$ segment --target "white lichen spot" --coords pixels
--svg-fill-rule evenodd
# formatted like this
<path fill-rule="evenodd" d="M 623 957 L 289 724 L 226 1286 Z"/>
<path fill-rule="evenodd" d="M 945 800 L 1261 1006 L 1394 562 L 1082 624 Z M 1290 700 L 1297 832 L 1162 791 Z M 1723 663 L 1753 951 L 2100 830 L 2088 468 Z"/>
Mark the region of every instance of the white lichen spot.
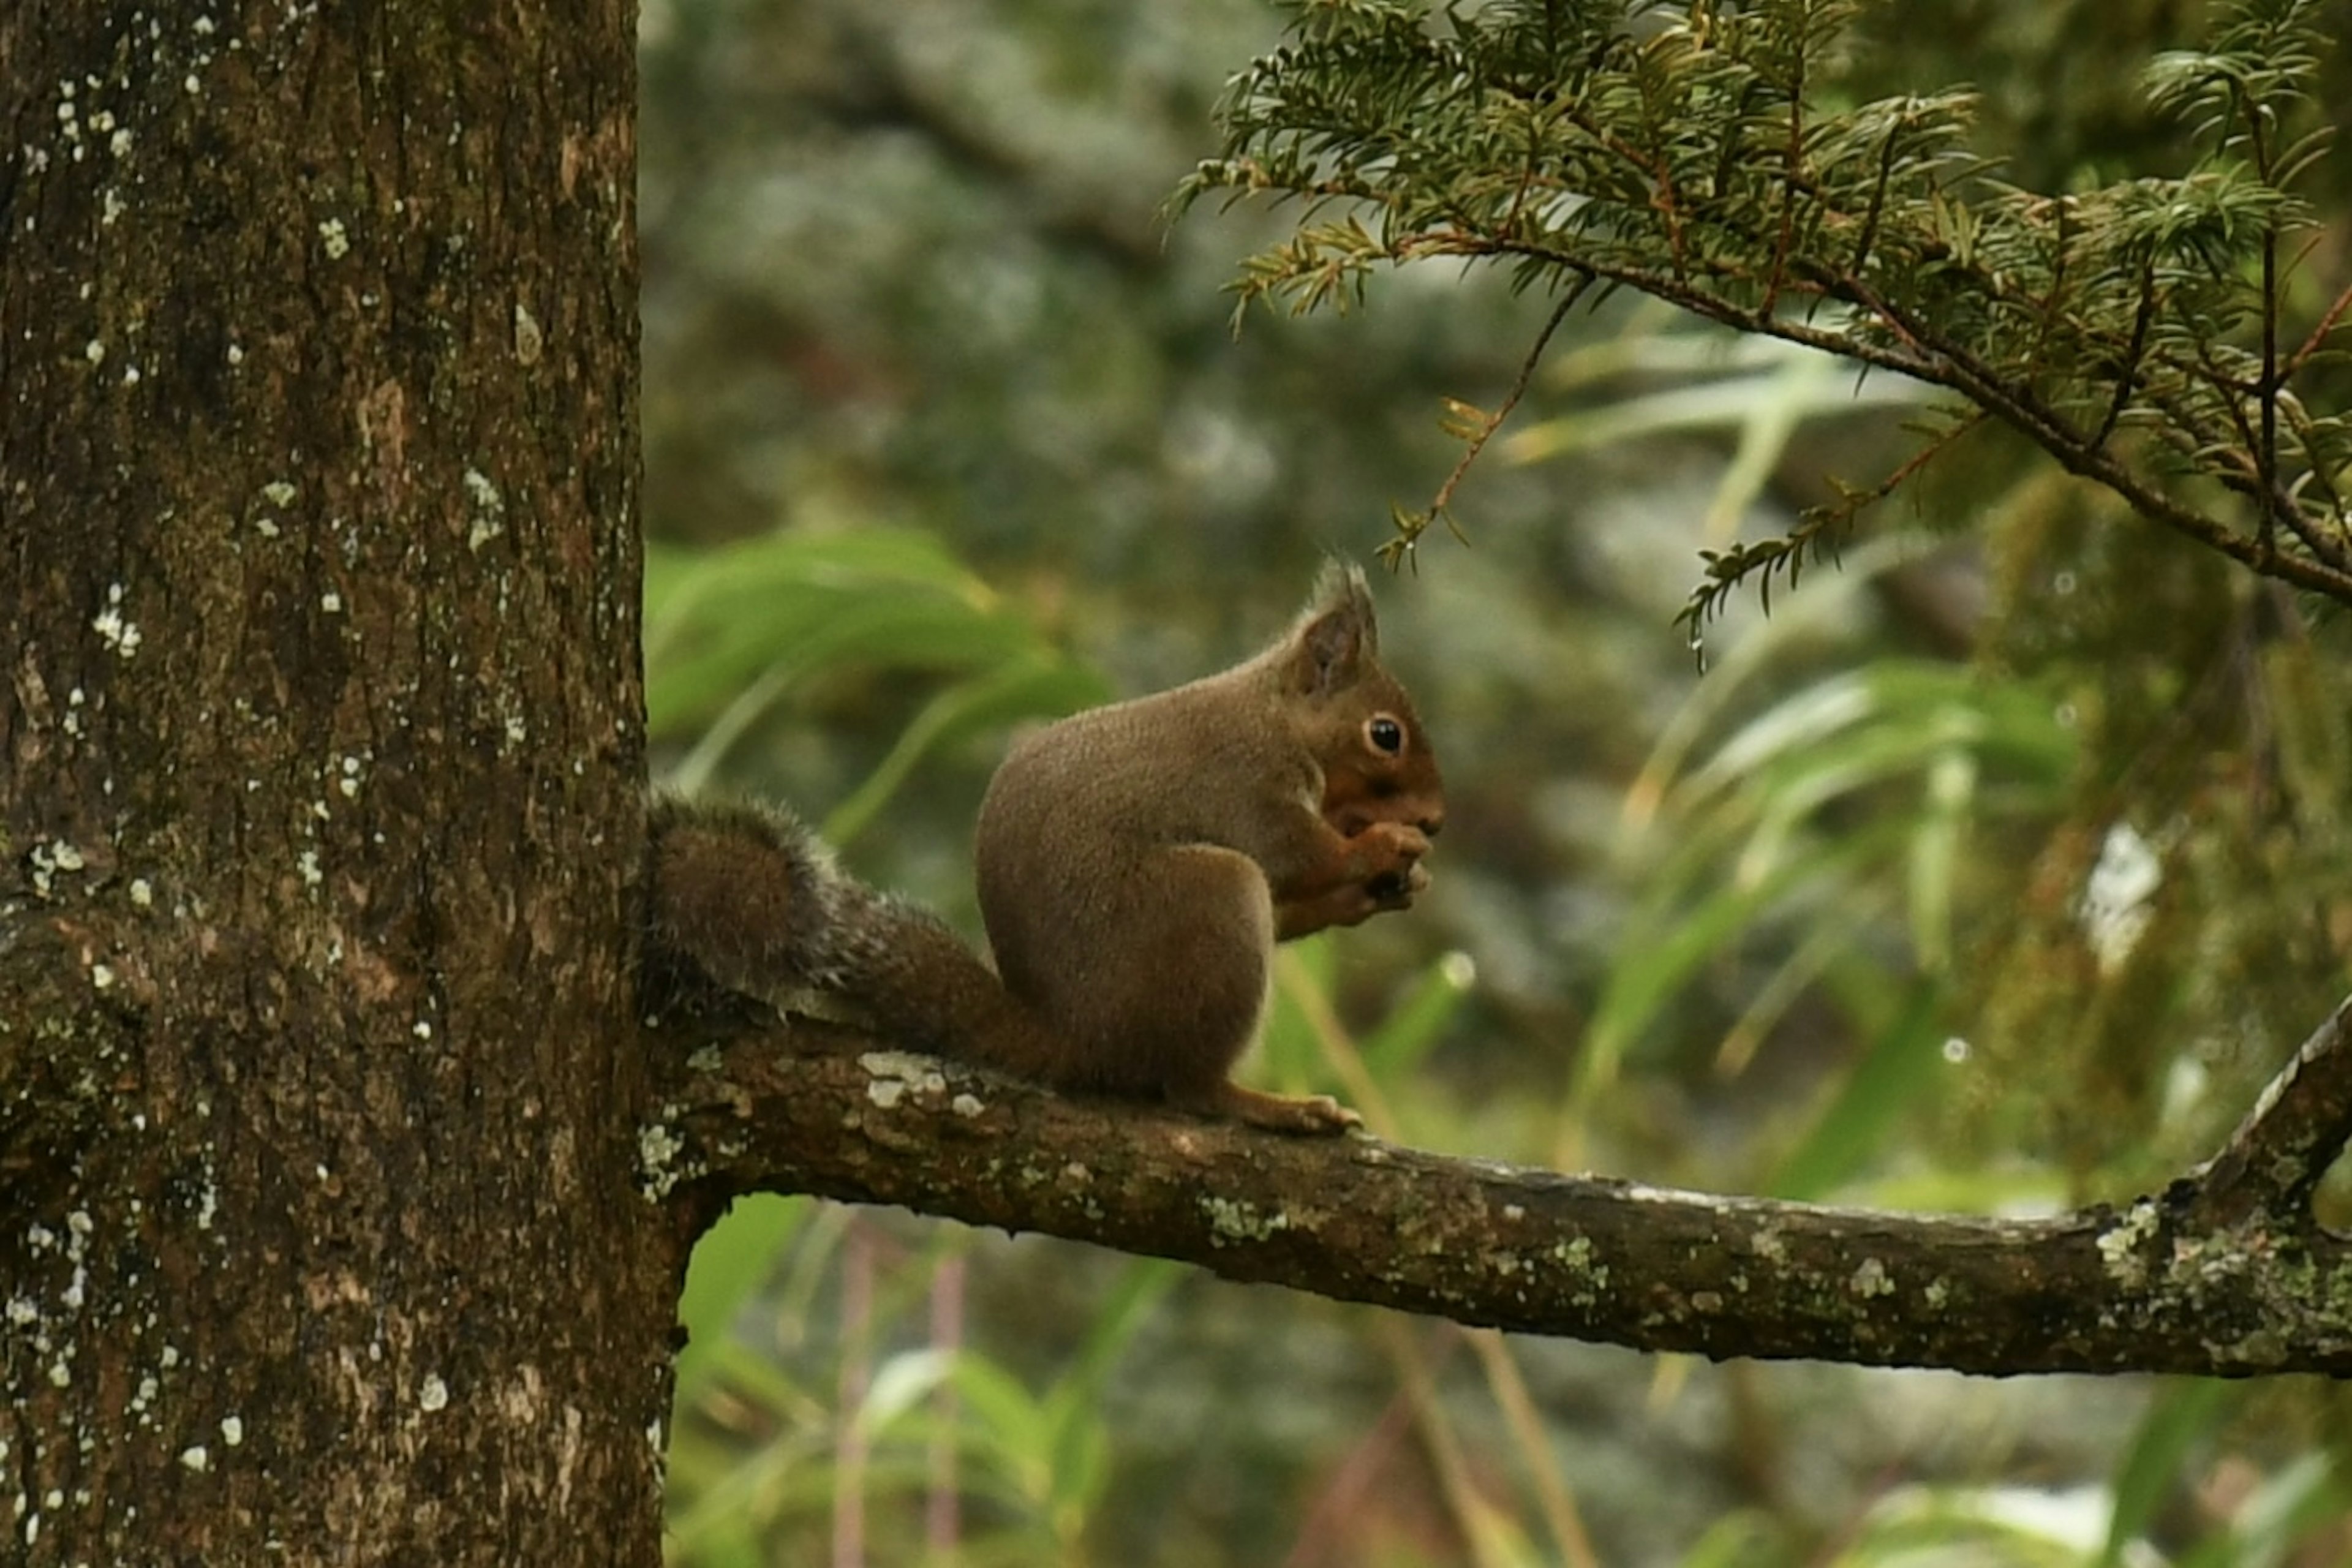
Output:
<path fill-rule="evenodd" d="M 331 590 L 322 594 L 320 602 L 321 610 L 328 614 L 340 614 L 344 606 L 340 593 Z"/>
<path fill-rule="evenodd" d="M 109 150 L 111 154 L 119 158 L 128 154 L 134 143 L 133 132 L 129 128 L 116 128 L 110 136 Z"/>
<path fill-rule="evenodd" d="M 485 544 L 503 533 L 505 525 L 505 505 L 501 491 L 487 476 L 469 467 L 461 479 L 473 511 L 468 530 L 468 548 L 477 552 Z"/>
<path fill-rule="evenodd" d="M 142 374 L 136 365 L 125 367 L 121 383 L 125 385 L 136 385 L 142 380 Z"/>
<path fill-rule="evenodd" d="M 282 532 L 275 520 L 264 515 L 257 518 L 254 525 L 257 532 L 267 539 L 278 539 Z"/>
<path fill-rule="evenodd" d="M 524 743 L 528 737 L 528 725 L 520 714 L 512 714 L 506 719 L 504 729 L 505 735 L 509 744 L 519 745 Z"/>
<path fill-rule="evenodd" d="M 950 1109 L 956 1115 L 968 1120 L 982 1115 L 985 1108 L 978 1098 L 968 1092 L 960 1092 L 951 1099 Z"/>
<path fill-rule="evenodd" d="M 1262 1241 L 1291 1227 L 1288 1215 L 1279 1210 L 1268 1212 L 1246 1201 L 1228 1199 L 1213 1195 L 1204 1195 L 1198 1201 L 1209 1218 L 1213 1246 L 1223 1247 L 1249 1240 Z"/>
<path fill-rule="evenodd" d="M 240 345 L 233 342 L 226 348 L 226 355 L 227 363 L 233 367 L 241 365 L 245 358 L 245 352 Z"/>
<path fill-rule="evenodd" d="M 1516 1222 L 1525 1218 L 1526 1211 L 1522 1205 L 1515 1203 L 1506 1205 L 1502 1211 L 1503 1216 L 1507 1221 Z"/>
<path fill-rule="evenodd" d="M 27 1326 L 37 1321 L 40 1315 L 38 1307 L 30 1298 L 20 1295 L 10 1299 L 5 1310 L 5 1317 L 11 1326 L 21 1328 Z"/>
<path fill-rule="evenodd" d="M 85 345 L 84 356 L 88 363 L 93 366 L 102 363 L 108 350 L 101 340 L 92 339 Z"/>
<path fill-rule="evenodd" d="M 915 1054 L 895 1051 L 862 1053 L 858 1063 L 875 1077 L 867 1090 L 867 1098 L 880 1108 L 890 1109 L 910 1091 L 934 1095 L 945 1092 L 946 1079 L 934 1059 Z"/>
<path fill-rule="evenodd" d="M 243 1434 L 241 1418 L 234 1414 L 223 1416 L 219 1425 L 223 1439 L 226 1446 L 234 1447 L 241 1445 Z"/>
<path fill-rule="evenodd" d="M 429 1020 L 420 1018 L 412 1026 L 412 1034 L 421 1041 L 429 1041 L 433 1036 L 433 1027 Z"/>
<path fill-rule="evenodd" d="M 71 872 L 83 869 L 87 862 L 78 847 L 69 842 L 60 839 L 52 842 L 48 847 L 50 863 L 56 869 Z"/>
<path fill-rule="evenodd" d="M 340 219 L 331 217 L 320 222 L 317 226 L 330 259 L 339 259 L 347 255 L 351 248 L 351 243 L 344 226 Z"/>
<path fill-rule="evenodd" d="M 261 486 L 261 493 L 271 504 L 282 510 L 289 506 L 299 493 L 294 484 L 281 479 L 272 480 Z"/>
<path fill-rule="evenodd" d="M 449 1391 L 444 1380 L 436 1373 L 427 1373 L 419 1386 L 418 1402 L 420 1408 L 428 1413 L 436 1413 L 446 1407 L 449 1400 Z"/>
<path fill-rule="evenodd" d="M 101 962 L 91 963 L 90 976 L 93 986 L 99 990 L 105 990 L 111 987 L 116 978 L 115 973 L 110 965 Z"/>
<path fill-rule="evenodd" d="M 101 226 L 111 226 L 127 209 L 127 205 L 114 188 L 109 187 L 101 195 Z"/>
<path fill-rule="evenodd" d="M 323 881 L 323 875 L 319 864 L 318 852 L 314 849 L 305 849 L 299 856 L 298 863 L 300 877 L 306 886 L 317 887 Z"/>
<path fill-rule="evenodd" d="M 1848 1288 L 1853 1294 L 1867 1299 L 1882 1297 L 1894 1293 L 1895 1287 L 1883 1263 L 1875 1258 L 1865 1258 L 1854 1270 L 1848 1281 Z"/>
<path fill-rule="evenodd" d="M 64 1359 L 59 1359 L 47 1369 L 47 1379 L 52 1385 L 61 1389 L 70 1386 L 72 1379 L 70 1366 Z"/>
<path fill-rule="evenodd" d="M 142 909 L 151 908 L 152 904 L 152 887 L 144 878 L 133 878 L 129 884 L 128 890 L 130 899 L 134 906 Z"/>
<path fill-rule="evenodd" d="M 642 1173 L 640 1188 L 646 1197 L 656 1201 L 667 1196 L 681 1177 L 673 1163 L 685 1146 L 683 1141 L 672 1128 L 661 1122 L 652 1122 L 641 1128 L 638 1138 L 639 1168 Z"/>
<path fill-rule="evenodd" d="M 179 1462 L 191 1471 L 201 1473 L 209 1468 L 209 1455 L 206 1447 L 198 1443 L 184 1449 L 179 1456 Z"/>
<path fill-rule="evenodd" d="M 110 604 L 91 621 L 92 628 L 117 656 L 127 661 L 133 658 L 142 639 L 142 633 L 136 625 L 124 617 L 115 605 Z"/>
<path fill-rule="evenodd" d="M 2107 1271 L 2121 1285 L 2136 1289 L 2146 1284 L 2147 1274 L 2144 1255 L 2147 1244 L 2154 1238 L 2160 1220 L 2155 1203 L 2144 1199 L 2135 1204 L 2119 1223 L 2097 1237 L 2096 1245 Z"/>
<path fill-rule="evenodd" d="M 183 89 L 187 94 L 195 95 L 201 91 L 201 86 L 198 78 L 192 72 L 184 77 Z"/>
<path fill-rule="evenodd" d="M 541 356 L 543 346 L 543 337 L 541 329 L 532 313 L 519 300 L 513 308 L 514 343 L 519 363 L 525 366 L 535 364 Z"/>

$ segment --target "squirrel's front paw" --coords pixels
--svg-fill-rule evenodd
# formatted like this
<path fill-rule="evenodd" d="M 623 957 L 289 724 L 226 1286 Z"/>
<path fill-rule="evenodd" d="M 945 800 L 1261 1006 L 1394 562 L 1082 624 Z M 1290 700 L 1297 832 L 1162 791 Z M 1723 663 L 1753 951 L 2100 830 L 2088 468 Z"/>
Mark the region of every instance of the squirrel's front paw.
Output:
<path fill-rule="evenodd" d="M 1402 822 L 1383 821 L 1371 824 L 1349 841 L 1350 858 L 1360 870 L 1359 883 L 1377 911 L 1402 909 L 1429 885 L 1429 874 L 1422 860 L 1431 847 L 1428 837 L 1419 827 Z"/>
<path fill-rule="evenodd" d="M 1313 874 L 1276 888 L 1276 923 L 1278 939 L 1286 941 L 1337 926 L 1354 926 L 1379 913 L 1409 909 L 1413 898 L 1428 887 L 1429 874 L 1420 860 L 1429 848 L 1428 836 L 1415 826 L 1391 821 L 1369 824 L 1343 841 L 1342 851 L 1318 866 Z"/>

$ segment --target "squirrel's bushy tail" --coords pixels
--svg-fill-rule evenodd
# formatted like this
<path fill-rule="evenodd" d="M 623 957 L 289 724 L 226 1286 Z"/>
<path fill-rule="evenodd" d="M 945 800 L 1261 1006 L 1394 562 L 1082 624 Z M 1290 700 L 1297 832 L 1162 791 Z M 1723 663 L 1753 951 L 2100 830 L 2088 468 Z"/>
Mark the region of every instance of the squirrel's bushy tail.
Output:
<path fill-rule="evenodd" d="M 892 1038 L 1039 1079 L 1055 1080 L 1067 1059 L 1042 1021 L 1018 1001 L 953 930 L 929 912 L 859 882 L 838 868 L 825 847 L 799 819 L 780 809 L 748 804 L 692 805 L 667 796 L 652 803 L 648 826 L 652 944 L 667 952 L 689 955 L 710 980 L 733 992 L 783 1005 L 795 992 L 816 990 L 847 1002 Z"/>

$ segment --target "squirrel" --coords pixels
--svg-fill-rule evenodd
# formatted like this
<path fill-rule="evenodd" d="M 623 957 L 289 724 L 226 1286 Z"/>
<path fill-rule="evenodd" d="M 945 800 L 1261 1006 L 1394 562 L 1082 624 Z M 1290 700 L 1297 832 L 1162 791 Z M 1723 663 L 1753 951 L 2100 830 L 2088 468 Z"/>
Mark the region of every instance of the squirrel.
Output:
<path fill-rule="evenodd" d="M 1429 883 L 1423 860 L 1444 817 L 1439 766 L 1407 692 L 1380 663 L 1374 608 L 1361 571 L 1333 562 L 1290 631 L 1251 660 L 1172 689 L 1080 712 L 1017 742 L 993 777 L 977 820 L 975 856 L 979 901 L 996 967 L 992 972 L 936 916 L 847 877 L 798 819 L 772 807 L 655 800 L 649 823 L 650 947 L 665 962 L 680 957 L 726 990 L 765 1001 L 808 988 L 842 997 L 889 1036 L 1060 1089 L 1147 1100 L 1285 1132 L 1339 1133 L 1360 1120 L 1328 1096 L 1280 1097 L 1234 1085 L 1228 1072 L 1255 1038 L 1269 991 L 1275 943 L 1407 906 Z"/>

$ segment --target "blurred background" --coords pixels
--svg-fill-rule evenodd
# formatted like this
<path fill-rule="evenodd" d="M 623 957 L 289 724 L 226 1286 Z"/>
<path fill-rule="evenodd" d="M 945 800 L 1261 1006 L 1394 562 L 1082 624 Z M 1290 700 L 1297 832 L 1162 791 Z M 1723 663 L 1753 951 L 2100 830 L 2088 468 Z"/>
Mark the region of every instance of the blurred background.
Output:
<path fill-rule="evenodd" d="M 1750 595 L 1707 630 L 1705 674 L 1674 617 L 1714 548 L 1901 462 L 1917 390 L 1617 298 L 1565 323 L 1518 413 L 1454 499 L 1468 546 L 1433 534 L 1412 574 L 1377 581 L 1388 662 L 1411 683 L 1444 759 L 1451 806 L 1431 893 L 1412 912 L 1287 949 L 1257 1082 L 1339 1093 L 1390 1137 L 1436 1149 L 1703 1188 L 1906 1208 L 2024 1213 L 2147 1193 L 2206 1154 L 2352 977 L 2352 694 L 2346 626 L 2137 523 L 2018 446 L 1975 437 L 1764 610 Z M 1355 315 L 1233 321 L 1226 280 L 1295 214 L 1200 209 L 1171 228 L 1161 203 L 1216 140 L 1212 113 L 1226 77 L 1279 41 L 1282 16 L 1255 0 L 645 0 L 641 24 L 647 666 L 657 765 L 679 788 L 781 796 L 823 822 L 861 875 L 926 899 L 977 938 L 968 834 L 987 776 L 1018 724 L 1220 668 L 1281 628 L 1330 550 L 1369 561 L 1394 504 L 1424 507 L 1457 458 L 1442 400 L 1497 404 L 1550 308 L 1489 274 L 1431 267 L 1386 279 Z M 697 1254 L 669 1467 L 676 1563 L 1250 1565 L 2322 1563 L 2352 1562 L 2345 1395 L 2319 1381 L 2013 1380 L 1694 1361 L 1475 1333 L 1066 1245 L 796 1200 L 746 1202 Z M 2036 189 L 2182 167 L 2182 139 L 2137 106 L 2138 64 L 2197 38 L 2203 8 L 2169 0 L 1962 0 L 1867 11 L 1841 94 L 1980 86 L 1986 149 Z M 2305 320 L 2347 275 L 2342 167 L 2317 195 L 2334 220 L 2299 276 Z"/>

